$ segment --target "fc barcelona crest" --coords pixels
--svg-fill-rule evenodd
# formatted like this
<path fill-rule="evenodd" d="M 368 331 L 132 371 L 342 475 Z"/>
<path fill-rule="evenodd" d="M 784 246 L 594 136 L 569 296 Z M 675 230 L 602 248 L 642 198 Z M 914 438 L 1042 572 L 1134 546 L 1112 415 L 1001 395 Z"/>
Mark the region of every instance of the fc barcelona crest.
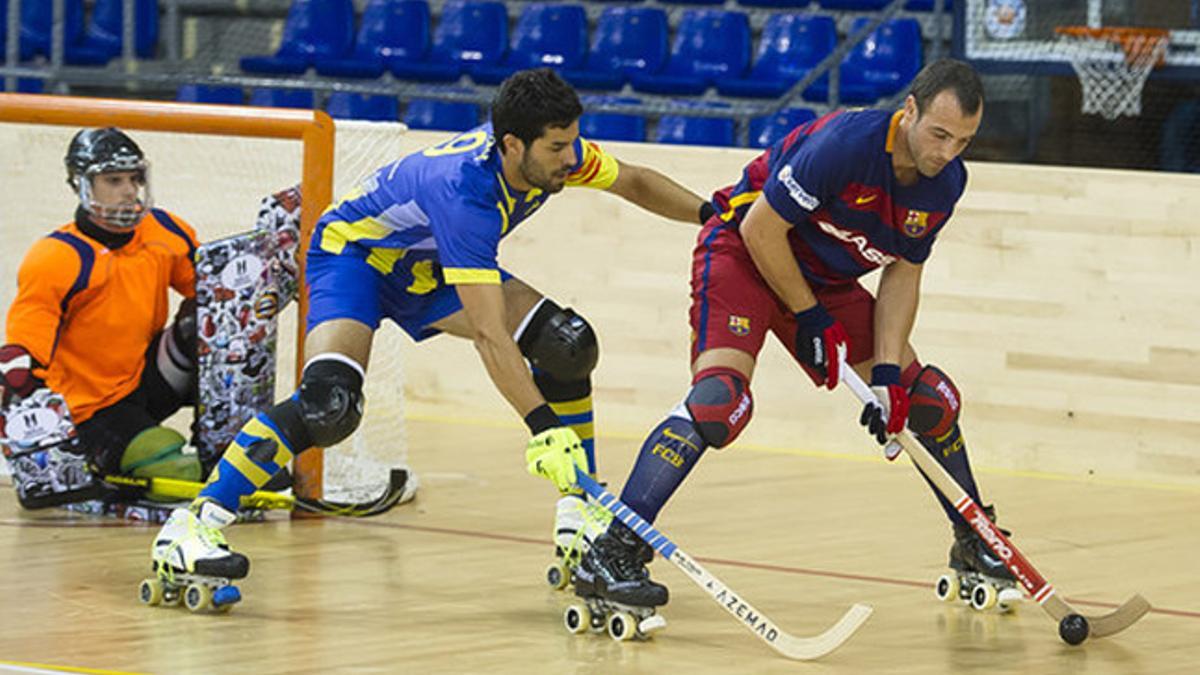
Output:
<path fill-rule="evenodd" d="M 927 231 L 929 213 L 927 212 L 909 209 L 904 226 L 904 231 L 907 236 L 914 238 L 922 237 Z"/>
<path fill-rule="evenodd" d="M 728 329 L 735 335 L 740 336 L 745 336 L 749 334 L 750 330 L 750 319 L 747 317 L 743 317 L 731 315 L 729 317 Z"/>

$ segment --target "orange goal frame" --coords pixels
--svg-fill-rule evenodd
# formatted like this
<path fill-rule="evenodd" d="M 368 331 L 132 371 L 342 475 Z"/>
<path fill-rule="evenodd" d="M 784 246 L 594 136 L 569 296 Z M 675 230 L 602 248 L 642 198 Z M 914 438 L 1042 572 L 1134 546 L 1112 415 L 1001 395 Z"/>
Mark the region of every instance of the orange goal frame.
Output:
<path fill-rule="evenodd" d="M 169 131 L 198 134 L 299 140 L 304 145 L 301 190 L 303 199 L 299 263 L 300 276 L 303 280 L 308 243 L 318 217 L 332 200 L 335 130 L 334 121 L 324 111 L 265 108 L 259 107 L 0 93 L 0 122 L 86 127 L 113 126 L 134 130 Z M 294 468 L 294 488 L 297 494 L 318 499 L 322 495 L 323 453 L 315 448 L 297 456 Z M 296 360 L 297 382 L 304 364 L 303 343 L 308 301 L 305 287 L 301 283 L 298 295 L 299 313 Z"/>

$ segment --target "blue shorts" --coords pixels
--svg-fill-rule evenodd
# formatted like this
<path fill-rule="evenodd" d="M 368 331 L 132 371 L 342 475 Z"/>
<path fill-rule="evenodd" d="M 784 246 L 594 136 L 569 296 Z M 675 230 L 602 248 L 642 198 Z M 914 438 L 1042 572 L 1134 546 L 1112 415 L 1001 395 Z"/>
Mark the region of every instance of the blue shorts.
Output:
<path fill-rule="evenodd" d="M 309 331 L 319 324 L 336 319 L 354 319 L 377 330 L 383 318 L 389 318 L 417 342 L 441 333 L 429 325 L 461 310 L 462 304 L 454 286 L 446 285 L 436 263 L 433 278 L 437 284 L 434 289 L 416 294 L 408 289 L 416 285 L 409 270 L 398 265 L 393 273 L 386 275 L 366 262 L 367 250 L 349 243 L 340 255 L 331 254 L 317 247 L 310 248 L 306 263 L 306 279 L 309 295 L 309 306 L 306 324 Z M 513 277 L 506 271 L 500 270 L 501 282 Z"/>

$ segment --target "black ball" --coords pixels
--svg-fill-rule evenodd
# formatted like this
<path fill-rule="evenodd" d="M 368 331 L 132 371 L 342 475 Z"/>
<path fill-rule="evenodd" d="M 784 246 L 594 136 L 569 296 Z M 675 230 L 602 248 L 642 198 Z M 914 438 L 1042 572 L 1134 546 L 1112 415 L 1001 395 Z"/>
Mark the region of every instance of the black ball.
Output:
<path fill-rule="evenodd" d="M 1059 633 L 1062 640 L 1071 645 L 1079 645 L 1088 637 L 1089 631 L 1089 625 L 1086 618 L 1078 614 L 1070 614 L 1062 618 L 1059 624 Z"/>

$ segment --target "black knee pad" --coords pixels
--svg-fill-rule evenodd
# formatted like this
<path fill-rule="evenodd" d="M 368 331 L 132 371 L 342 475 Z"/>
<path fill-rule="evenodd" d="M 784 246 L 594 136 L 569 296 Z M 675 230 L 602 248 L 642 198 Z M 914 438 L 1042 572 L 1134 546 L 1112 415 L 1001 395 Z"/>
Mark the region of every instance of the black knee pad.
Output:
<path fill-rule="evenodd" d="M 747 425 L 753 413 L 753 403 L 748 380 L 739 372 L 729 368 L 708 368 L 698 374 L 685 402 L 686 407 L 701 438 L 711 447 L 722 448 L 732 443 Z"/>
<path fill-rule="evenodd" d="M 594 331 L 585 319 L 569 308 L 563 309 L 547 298 L 538 308 L 526 326 L 518 341 L 521 352 L 535 368 L 560 381 L 569 382 L 587 379 L 598 363 L 598 343 Z"/>
<path fill-rule="evenodd" d="M 326 447 L 336 444 L 352 434 L 359 425 L 362 415 L 364 402 L 362 373 L 344 361 L 333 359 L 320 359 L 311 362 L 304 370 L 297 398 L 302 419 L 312 445 Z"/>
<path fill-rule="evenodd" d="M 933 438 L 942 438 L 953 429 L 960 415 L 962 402 L 960 394 L 952 380 L 936 366 L 926 365 L 919 373 L 910 390 L 910 406 L 908 426 L 918 436 Z"/>

